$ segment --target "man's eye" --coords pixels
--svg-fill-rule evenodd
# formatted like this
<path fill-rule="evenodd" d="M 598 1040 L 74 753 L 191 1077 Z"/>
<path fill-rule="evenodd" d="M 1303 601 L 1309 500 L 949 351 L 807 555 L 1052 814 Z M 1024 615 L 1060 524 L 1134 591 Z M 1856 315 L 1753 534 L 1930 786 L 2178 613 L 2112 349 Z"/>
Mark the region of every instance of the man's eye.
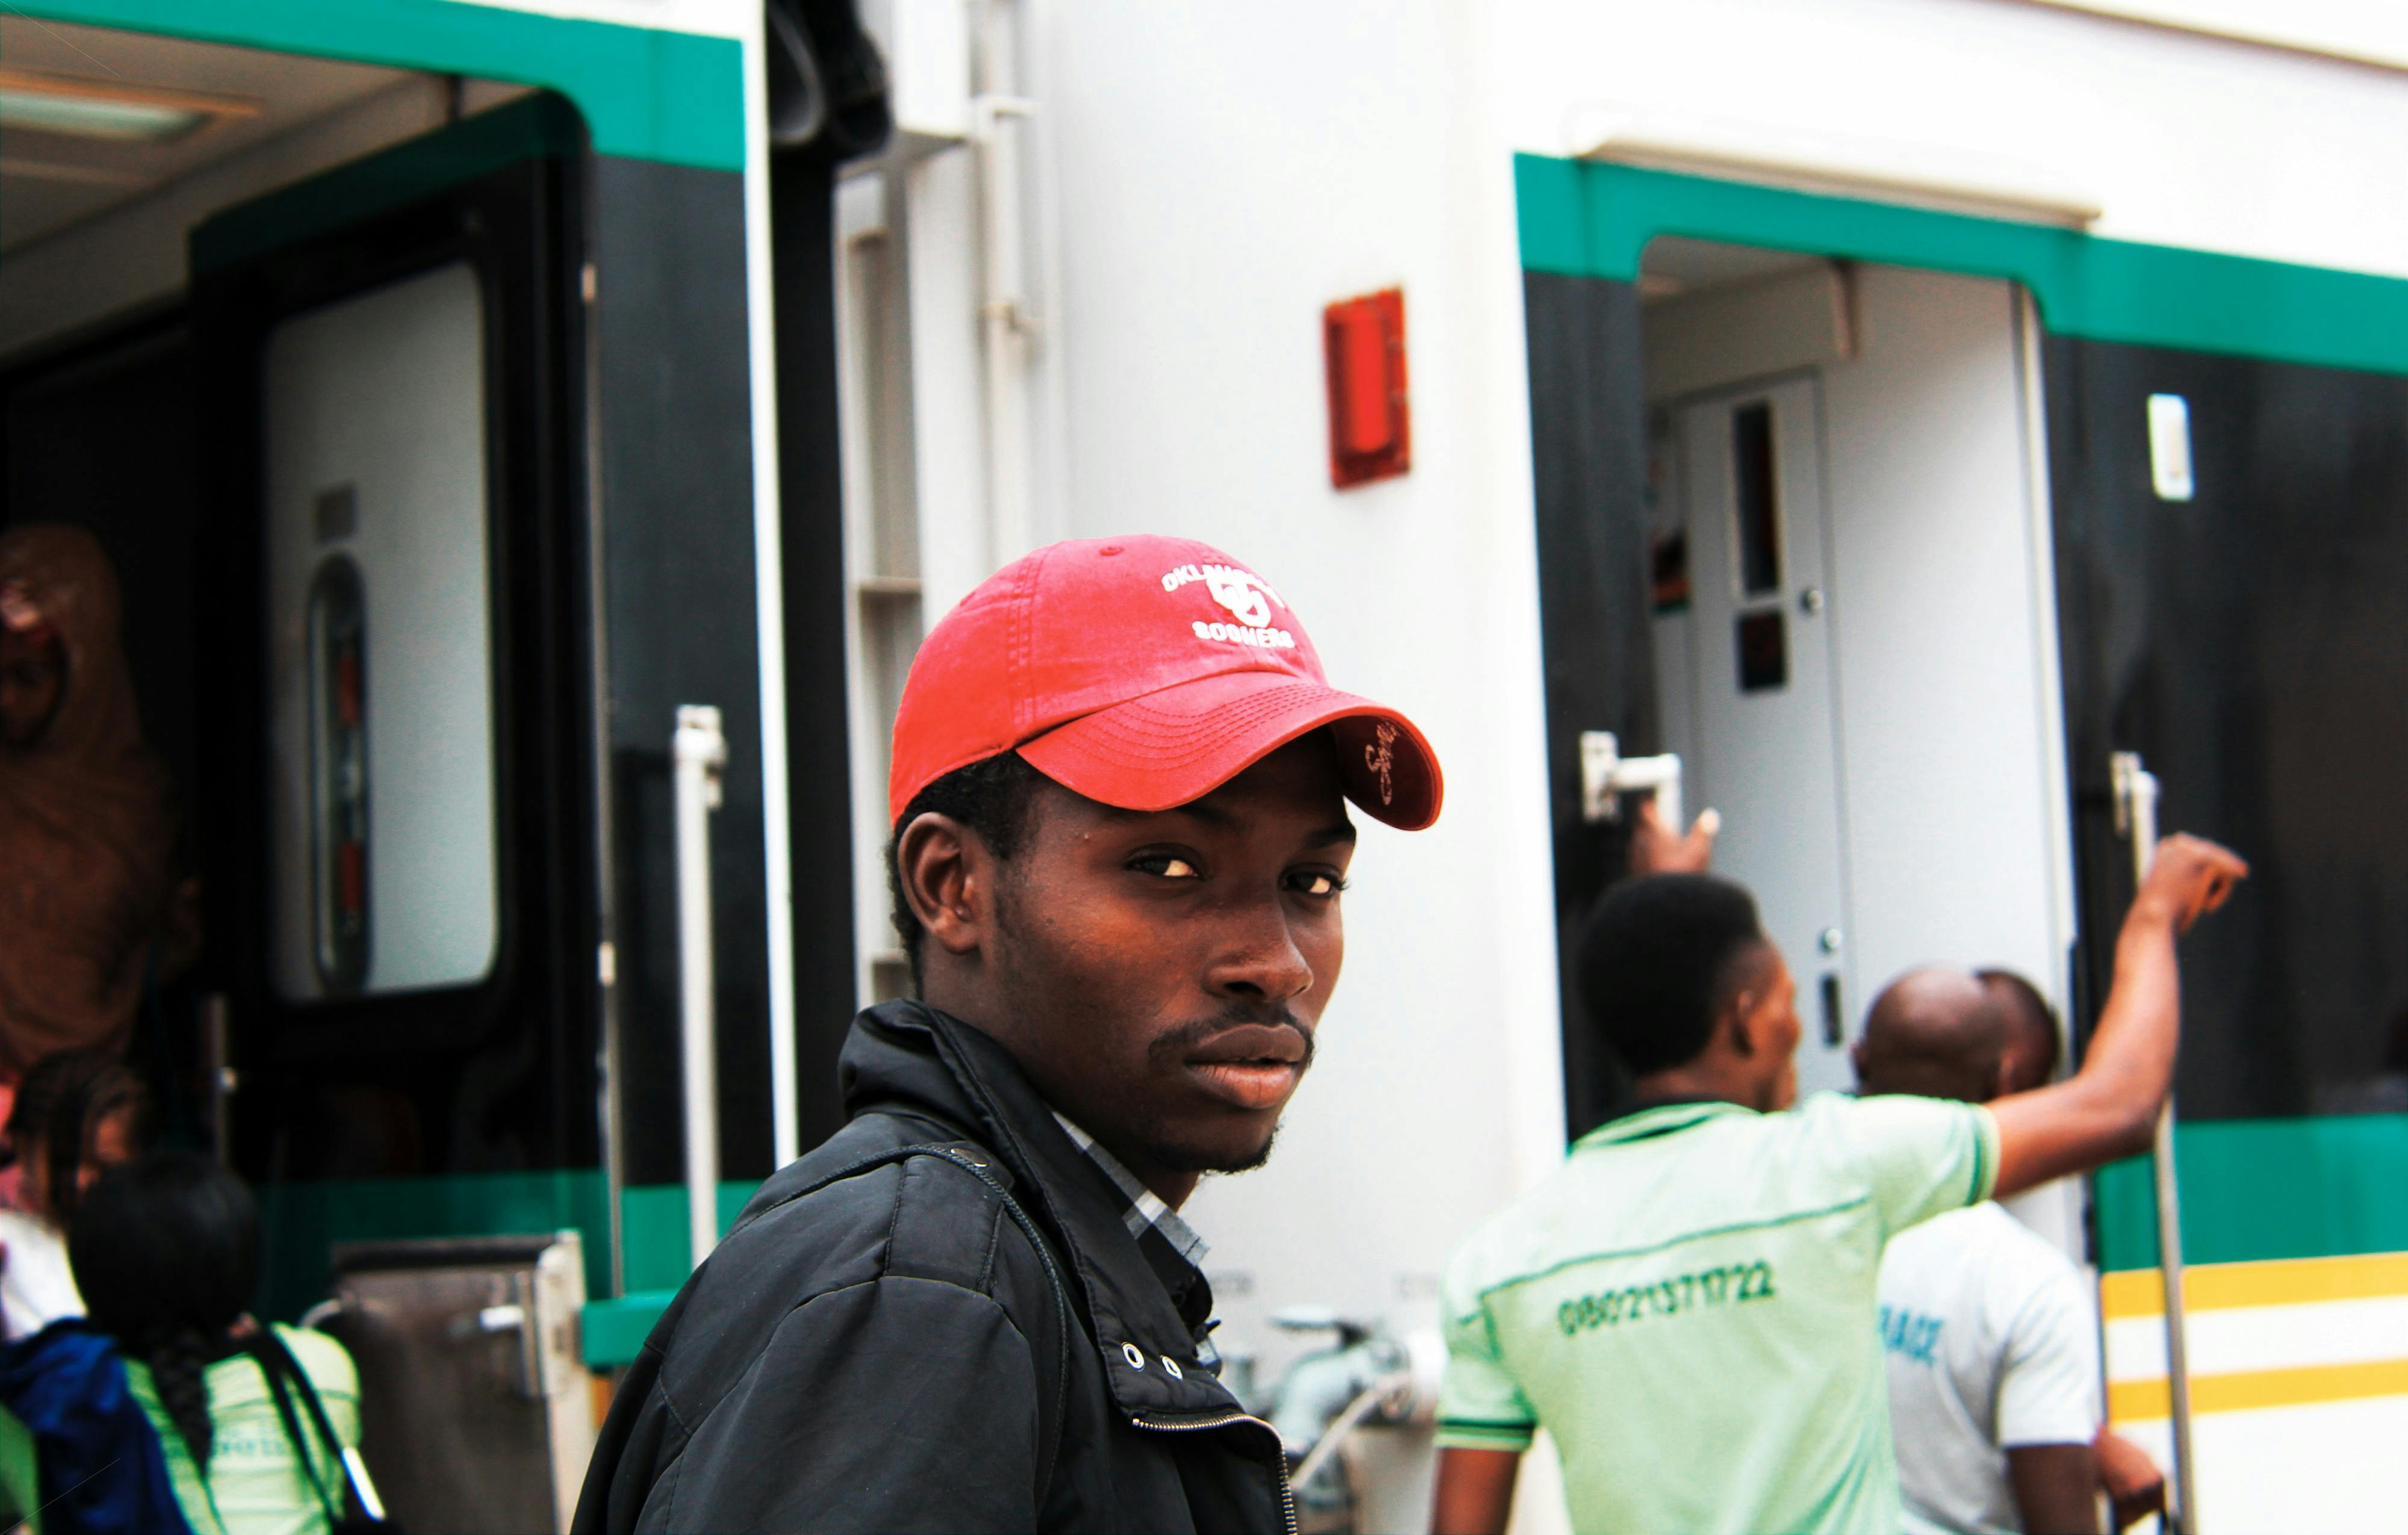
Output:
<path fill-rule="evenodd" d="M 1185 858 L 1168 854 L 1153 854 L 1141 856 L 1133 861 L 1132 867 L 1168 879 L 1190 880 L 1199 878 L 1198 872 L 1193 864 Z"/>
<path fill-rule="evenodd" d="M 1317 897 L 1336 896 L 1346 888 L 1345 881 L 1333 874 L 1325 872 L 1306 872 L 1295 876 L 1296 886 L 1301 894 Z"/>

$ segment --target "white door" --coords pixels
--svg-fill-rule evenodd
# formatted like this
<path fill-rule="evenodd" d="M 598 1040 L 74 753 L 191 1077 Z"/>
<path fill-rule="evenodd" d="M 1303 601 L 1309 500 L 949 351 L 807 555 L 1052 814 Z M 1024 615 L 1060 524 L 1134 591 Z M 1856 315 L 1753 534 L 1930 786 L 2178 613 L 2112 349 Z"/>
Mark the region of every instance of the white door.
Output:
<path fill-rule="evenodd" d="M 1836 739 L 1818 382 L 1811 376 L 1718 395 L 1680 407 L 1676 425 L 1692 592 L 1687 648 L 1690 805 L 1718 809 L 1725 819 L 1714 868 L 1755 892 L 1766 928 L 1796 975 L 1803 1033 L 1798 1057 L 1800 1091 L 1849 1088 L 1854 1077 L 1843 1047 L 1858 1000 L 1847 963 L 1842 815 Z"/>

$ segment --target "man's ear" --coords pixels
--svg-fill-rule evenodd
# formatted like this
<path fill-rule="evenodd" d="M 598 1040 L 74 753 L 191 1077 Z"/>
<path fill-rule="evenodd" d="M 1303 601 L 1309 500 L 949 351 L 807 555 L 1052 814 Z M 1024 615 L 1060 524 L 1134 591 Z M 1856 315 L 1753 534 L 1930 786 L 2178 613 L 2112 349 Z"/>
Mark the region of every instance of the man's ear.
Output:
<path fill-rule="evenodd" d="M 1730 1040 L 1733 1051 L 1739 1057 L 1751 1059 L 1757 1054 L 1763 1042 L 1756 1037 L 1753 1017 L 1760 1000 L 1759 995 L 1752 988 L 1738 991 L 1726 1007 L 1726 1021 L 1722 1026 Z"/>
<path fill-rule="evenodd" d="M 897 871 L 904 897 L 931 940 L 953 954 L 968 954 L 982 948 L 992 919 L 996 863 L 982 839 L 953 817 L 933 812 L 921 814 L 904 830 L 897 848 Z"/>

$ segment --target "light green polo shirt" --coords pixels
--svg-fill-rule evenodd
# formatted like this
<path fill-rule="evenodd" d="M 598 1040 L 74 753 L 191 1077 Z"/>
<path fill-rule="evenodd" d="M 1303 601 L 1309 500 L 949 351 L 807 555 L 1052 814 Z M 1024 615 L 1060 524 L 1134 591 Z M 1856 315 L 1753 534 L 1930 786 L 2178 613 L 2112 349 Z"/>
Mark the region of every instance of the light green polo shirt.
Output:
<path fill-rule="evenodd" d="M 298 1400 L 294 1406 L 308 1445 L 308 1472 L 305 1474 L 256 1359 L 238 1353 L 207 1366 L 204 1375 L 213 1431 L 213 1449 L 205 1476 L 159 1399 L 149 1368 L 139 1361 L 127 1361 L 128 1386 L 158 1431 L 170 1483 L 195 1535 L 326 1535 L 325 1508 L 303 1476 L 313 1472 L 334 1507 L 340 1509 L 346 1489 L 339 1462 L 323 1445 Z M 276 1330 L 316 1390 L 337 1438 L 355 1448 L 361 1437 L 357 1370 L 339 1341 L 315 1330 L 276 1324 Z"/>
<path fill-rule="evenodd" d="M 308 1488 L 258 1364 L 247 1355 L 235 1355 L 208 1365 L 203 1374 L 210 1407 L 215 1445 L 206 1479 L 158 1397 L 150 1368 L 136 1359 L 126 1362 L 129 1390 L 157 1432 L 171 1485 L 195 1535 L 325 1535 L 324 1507 Z M 340 1342 L 320 1332 L 276 1324 L 276 1329 L 316 1389 L 335 1431 L 349 1447 L 359 1444 L 360 1421 L 356 1370 Z M 20 1419 L 0 1408 L 0 1515 L 13 1512 L 30 1535 L 40 1535 L 38 1467 L 34 1440 Z M 311 1435 L 310 1464 L 336 1507 L 340 1508 L 346 1488 L 339 1464 Z M 312 1433 L 305 1414 L 303 1432 Z"/>
<path fill-rule="evenodd" d="M 1895 1535 L 1901 1518 L 1876 1315 L 1879 1260 L 1889 1238 L 1923 1220 L 1989 1198 L 1998 1159 L 1995 1120 L 1978 1105 L 1901 1097 L 1859 1099 L 1819 1093 L 1793 1111 L 1765 1115 L 1724 1102 L 1664 1105 L 1612 1121 L 1578 1141 L 1564 1165 L 1467 1238 L 1451 1261 L 1442 1291 L 1450 1361 L 1440 1409 L 1441 1447 L 1523 1450 L 1542 1425 L 1559 1450 L 1573 1528 L 1585 1535 L 1831 1531 Z"/>

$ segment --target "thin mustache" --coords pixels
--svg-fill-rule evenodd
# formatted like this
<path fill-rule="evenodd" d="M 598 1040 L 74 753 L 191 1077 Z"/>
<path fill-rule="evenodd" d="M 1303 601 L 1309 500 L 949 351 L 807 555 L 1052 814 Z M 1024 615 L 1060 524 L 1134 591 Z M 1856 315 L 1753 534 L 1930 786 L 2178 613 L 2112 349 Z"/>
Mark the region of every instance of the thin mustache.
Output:
<path fill-rule="evenodd" d="M 1294 1030 L 1303 1041 L 1303 1054 L 1296 1064 L 1299 1074 L 1311 1067 L 1316 1048 L 1314 1031 L 1303 1026 L 1290 1010 L 1283 1006 L 1269 1015 L 1235 1006 L 1218 1018 L 1185 1023 L 1158 1037 L 1149 1045 L 1149 1055 L 1156 1065 L 1176 1064 L 1189 1049 L 1230 1029 L 1242 1026 L 1285 1027 Z"/>

